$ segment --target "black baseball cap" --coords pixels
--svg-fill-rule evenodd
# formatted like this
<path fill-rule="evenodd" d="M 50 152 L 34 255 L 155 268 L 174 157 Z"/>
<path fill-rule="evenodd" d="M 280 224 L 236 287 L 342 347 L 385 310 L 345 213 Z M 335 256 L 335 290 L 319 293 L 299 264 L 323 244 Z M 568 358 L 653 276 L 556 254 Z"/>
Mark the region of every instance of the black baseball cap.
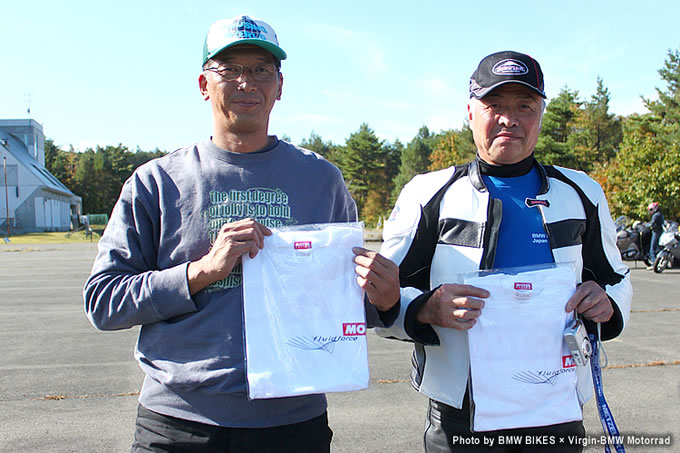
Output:
<path fill-rule="evenodd" d="M 545 99 L 543 74 L 538 62 L 528 55 L 513 51 L 504 51 L 489 55 L 482 59 L 477 68 L 470 78 L 470 96 L 480 99 L 499 86 L 508 83 L 520 83 L 532 89 Z"/>

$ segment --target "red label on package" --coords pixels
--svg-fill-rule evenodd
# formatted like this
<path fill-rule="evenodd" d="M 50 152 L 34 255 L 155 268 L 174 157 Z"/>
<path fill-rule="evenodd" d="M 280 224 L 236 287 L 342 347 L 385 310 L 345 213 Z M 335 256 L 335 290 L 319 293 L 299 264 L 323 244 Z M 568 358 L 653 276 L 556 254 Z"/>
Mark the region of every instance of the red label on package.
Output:
<path fill-rule="evenodd" d="M 312 248 L 312 242 L 310 241 L 298 241 L 294 243 L 294 248 L 297 250 L 308 250 Z"/>

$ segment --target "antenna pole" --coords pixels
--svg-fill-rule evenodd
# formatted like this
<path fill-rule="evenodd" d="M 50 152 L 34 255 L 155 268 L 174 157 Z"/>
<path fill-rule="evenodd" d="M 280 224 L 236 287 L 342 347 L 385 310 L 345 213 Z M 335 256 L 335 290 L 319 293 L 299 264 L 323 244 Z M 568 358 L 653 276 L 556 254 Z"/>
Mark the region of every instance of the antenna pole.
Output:
<path fill-rule="evenodd" d="M 29 119 L 31 119 L 31 93 L 27 93 L 24 95 L 28 97 L 28 102 L 27 100 L 28 105 L 27 112 L 29 116 Z"/>

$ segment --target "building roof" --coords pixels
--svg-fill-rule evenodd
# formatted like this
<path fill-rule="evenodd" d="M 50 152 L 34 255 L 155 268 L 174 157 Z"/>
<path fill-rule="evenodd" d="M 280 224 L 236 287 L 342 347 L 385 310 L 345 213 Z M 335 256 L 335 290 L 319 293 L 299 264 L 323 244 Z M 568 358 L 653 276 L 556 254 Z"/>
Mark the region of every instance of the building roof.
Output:
<path fill-rule="evenodd" d="M 31 156 L 23 141 L 18 138 L 13 134 L 9 133 L 5 130 L 0 129 L 0 147 L 7 151 L 41 182 L 46 188 L 64 195 L 81 199 L 74 194 L 62 183 L 44 167 Z"/>

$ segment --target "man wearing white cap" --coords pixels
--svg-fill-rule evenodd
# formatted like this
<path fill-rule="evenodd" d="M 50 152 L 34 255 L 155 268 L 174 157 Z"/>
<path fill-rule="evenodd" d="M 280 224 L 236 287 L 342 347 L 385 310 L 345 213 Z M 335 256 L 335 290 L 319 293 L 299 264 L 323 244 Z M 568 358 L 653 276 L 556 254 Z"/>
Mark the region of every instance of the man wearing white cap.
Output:
<path fill-rule="evenodd" d="M 279 63 L 287 57 L 269 24 L 244 15 L 214 23 L 207 33 L 198 83 L 202 97 L 212 105 L 213 135 L 205 140 L 152 161 L 138 168 L 125 184 L 102 239 L 91 275 L 84 286 L 85 311 L 93 324 L 104 331 L 142 326 L 135 354 L 146 375 L 139 400 L 135 439 L 132 451 L 213 452 L 328 452 L 332 435 L 327 419 L 325 395 L 319 394 L 277 399 L 248 400 L 245 373 L 241 255 L 256 256 L 271 228 L 288 225 L 356 221 L 356 207 L 337 168 L 314 153 L 282 141 L 268 133 L 269 117 L 275 102 L 281 97 L 283 80 Z"/>
<path fill-rule="evenodd" d="M 590 333 L 597 333 L 599 324 L 603 341 L 620 335 L 629 317 L 632 294 L 629 269 L 622 263 L 616 244 L 616 233 L 602 188 L 584 173 L 536 162 L 533 152 L 539 135 L 545 103 L 543 74 L 537 61 L 525 54 L 506 50 L 484 57 L 470 79 L 468 117 L 477 149 L 477 158 L 469 163 L 417 176 L 404 187 L 384 228 L 382 255 L 398 264 L 401 293 L 398 318 L 390 328 L 378 330 L 380 335 L 414 342 L 412 385 L 430 398 L 424 441 L 426 452 L 581 452 L 583 431 L 581 405 L 593 395 L 589 365 L 577 367 L 570 355 L 564 353 L 562 338 L 567 318 L 553 325 L 551 316 L 541 317 L 542 310 L 550 305 L 552 316 L 564 317 L 574 311 L 584 320 Z M 500 272 L 491 273 L 487 281 L 477 275 L 480 270 L 513 269 L 541 265 L 541 270 L 507 288 Z M 536 288 L 543 291 L 525 317 L 512 318 L 533 295 Z M 542 283 L 565 267 L 573 266 L 561 286 Z M 493 282 L 496 286 L 487 287 L 459 284 L 466 273 L 477 273 L 475 282 Z M 548 354 L 549 368 L 537 368 L 516 358 L 528 356 L 530 361 Z M 495 342 L 471 342 L 481 332 L 489 332 Z M 499 318 L 481 320 L 503 308 L 508 308 Z M 486 352 L 474 368 L 477 348 Z M 538 338 L 547 340 L 523 342 L 523 338 Z M 489 389 L 493 399 L 479 390 Z M 547 342 L 556 346 L 547 351 Z"/>

